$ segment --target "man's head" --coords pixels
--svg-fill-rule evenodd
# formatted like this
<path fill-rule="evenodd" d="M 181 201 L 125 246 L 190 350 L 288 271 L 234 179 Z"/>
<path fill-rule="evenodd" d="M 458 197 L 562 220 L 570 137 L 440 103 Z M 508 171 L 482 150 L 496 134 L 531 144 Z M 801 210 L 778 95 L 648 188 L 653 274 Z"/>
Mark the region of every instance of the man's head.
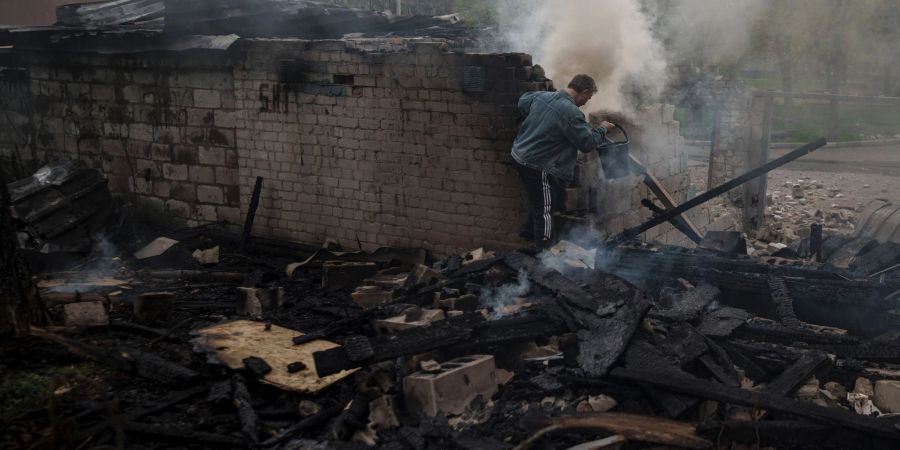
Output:
<path fill-rule="evenodd" d="M 572 79 L 568 85 L 567 90 L 568 94 L 573 97 L 575 102 L 578 107 L 585 105 L 598 90 L 594 79 L 588 75 L 584 74 L 579 74 Z"/>

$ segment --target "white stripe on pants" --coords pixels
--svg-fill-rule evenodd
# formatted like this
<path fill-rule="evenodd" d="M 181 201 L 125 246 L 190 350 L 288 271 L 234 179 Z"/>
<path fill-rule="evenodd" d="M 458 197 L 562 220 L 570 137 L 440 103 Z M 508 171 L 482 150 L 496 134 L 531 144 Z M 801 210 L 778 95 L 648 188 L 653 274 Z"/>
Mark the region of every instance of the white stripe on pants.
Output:
<path fill-rule="evenodd" d="M 551 214 L 552 208 L 552 193 L 548 177 L 546 172 L 541 171 L 543 195 L 543 213 L 542 215 L 544 223 L 544 240 L 550 240 L 552 236 L 552 218 Z"/>

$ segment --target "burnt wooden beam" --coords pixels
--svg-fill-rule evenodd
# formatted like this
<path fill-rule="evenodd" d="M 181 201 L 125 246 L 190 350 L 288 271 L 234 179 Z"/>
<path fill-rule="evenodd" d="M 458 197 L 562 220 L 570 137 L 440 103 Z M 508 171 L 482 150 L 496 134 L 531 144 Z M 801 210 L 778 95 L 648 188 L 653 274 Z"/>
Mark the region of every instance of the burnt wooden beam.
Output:
<path fill-rule="evenodd" d="M 615 247 L 638 236 L 642 233 L 676 217 L 687 211 L 727 192 L 734 188 L 754 179 L 822 147 L 827 144 L 826 138 L 821 138 L 788 153 L 783 156 L 762 165 L 695 197 L 680 205 L 667 211 L 663 214 L 655 217 L 642 224 L 624 231 L 606 240 L 604 244 L 607 248 Z"/>
<path fill-rule="evenodd" d="M 259 441 L 259 433 L 258 416 L 252 406 L 251 397 L 246 385 L 244 378 L 239 374 L 235 374 L 232 378 L 232 401 L 237 413 L 241 427 L 241 432 L 251 444 L 256 445 Z"/>
<path fill-rule="evenodd" d="M 736 337 L 743 337 L 759 341 L 790 344 L 797 342 L 819 345 L 860 345 L 864 343 L 863 339 L 853 336 L 824 333 L 819 333 L 801 328 L 790 328 L 775 322 L 756 318 L 752 319 L 738 327 L 733 334 Z"/>
<path fill-rule="evenodd" d="M 143 270 L 134 273 L 140 277 L 166 279 L 191 280 L 199 280 L 218 281 L 226 283 L 233 283 L 238 284 L 243 283 L 246 275 L 244 273 L 194 270 Z"/>
<path fill-rule="evenodd" d="M 257 176 L 245 219 L 241 239 L 241 244 L 242 248 L 247 246 L 250 241 L 253 225 L 255 218 L 256 212 L 258 208 L 263 181 L 263 177 Z"/>
<path fill-rule="evenodd" d="M 677 355 L 673 355 L 672 348 L 668 346 L 665 349 L 651 343 L 643 336 L 635 339 L 628 347 L 623 357 L 626 367 L 630 369 L 654 369 L 676 372 L 680 372 L 682 367 L 696 358 L 695 353 L 705 351 L 705 347 L 701 349 L 693 349 L 686 352 L 681 352 Z M 697 398 L 674 393 L 659 389 L 644 383 L 639 383 L 640 388 L 647 394 L 649 398 L 671 418 L 679 417 L 686 411 L 700 403 Z M 687 356 L 680 353 L 688 353 Z M 679 342 L 677 346 L 682 347 Z"/>
<path fill-rule="evenodd" d="M 566 331 L 565 327 L 542 314 L 530 314 L 523 317 L 486 321 L 482 315 L 476 313 L 434 322 L 429 326 L 400 331 L 394 335 L 371 338 L 363 336 L 352 336 L 344 341 L 342 346 L 313 353 L 318 376 L 322 377 L 348 369 L 357 368 L 403 356 L 414 355 L 441 348 L 458 345 L 460 349 L 473 349 L 482 347 L 557 335 Z"/>
<path fill-rule="evenodd" d="M 663 186 L 661 182 L 653 175 L 646 168 L 634 155 L 630 155 L 632 169 L 643 175 L 643 182 L 663 204 L 665 208 L 662 212 L 676 208 L 678 205 L 674 198 Z M 699 230 L 687 216 L 679 215 L 669 220 L 672 225 L 695 243 L 699 244 L 703 240 Z"/>
<path fill-rule="evenodd" d="M 789 328 L 796 329 L 800 328 L 800 322 L 795 313 L 791 296 L 789 295 L 787 286 L 783 277 L 770 275 L 767 280 L 770 290 L 771 299 L 775 306 L 777 315 L 782 324 Z"/>
<path fill-rule="evenodd" d="M 884 298 L 900 288 L 899 282 L 878 283 L 866 280 L 845 280 L 828 271 L 793 268 L 776 268 L 742 259 L 730 259 L 664 251 L 653 251 L 638 249 L 618 249 L 597 264 L 598 270 L 615 274 L 641 286 L 656 287 L 674 283 L 679 277 L 696 284 L 705 282 L 722 289 L 721 301 L 729 306 L 747 309 L 761 315 L 776 315 L 771 303 L 770 275 L 782 277 L 793 302 L 793 308 L 797 318 L 802 321 L 846 329 L 855 335 L 872 336 L 895 330 L 900 326 L 900 317 L 886 313 L 900 306 L 900 301 Z"/>
<path fill-rule="evenodd" d="M 769 410 L 776 411 L 832 425 L 838 425 L 900 443 L 900 430 L 896 429 L 892 423 L 875 418 L 864 416 L 846 410 L 823 407 L 814 404 L 786 398 L 763 392 L 757 392 L 725 386 L 683 374 L 645 370 L 638 370 L 618 368 L 610 372 L 610 376 L 617 379 L 650 384 L 671 391 L 716 401 L 753 407 L 759 407 Z"/>
<path fill-rule="evenodd" d="M 506 255 L 502 254 L 495 255 L 496 256 L 469 263 L 464 265 L 459 269 L 453 272 L 449 277 L 452 279 L 459 278 L 469 274 L 482 272 L 487 270 L 506 259 Z"/>
<path fill-rule="evenodd" d="M 113 427 L 117 423 L 128 423 L 163 410 L 182 402 L 207 392 L 208 388 L 204 386 L 200 386 L 172 393 L 161 399 L 157 400 L 153 406 L 134 410 L 130 410 L 120 416 L 111 418 L 90 427 L 86 429 L 82 429 L 78 434 L 80 441 L 91 437 L 107 428 Z"/>
<path fill-rule="evenodd" d="M 555 270 L 546 267 L 533 257 L 516 252 L 507 256 L 504 263 L 514 270 L 526 272 L 530 279 L 559 296 L 557 315 L 564 319 L 577 334 L 579 342 L 578 362 L 581 368 L 592 376 L 603 376 L 615 362 L 625 351 L 631 338 L 651 306 L 649 298 L 637 289 L 629 289 L 632 298 L 599 296 L 579 287 L 576 283 Z"/>
<path fill-rule="evenodd" d="M 771 394 L 776 396 L 789 397 L 800 387 L 805 384 L 811 375 L 818 370 L 828 365 L 829 359 L 826 354 L 818 352 L 806 352 L 800 359 L 783 371 L 780 375 L 767 385 L 764 390 L 767 394 Z"/>
<path fill-rule="evenodd" d="M 260 443 L 260 448 L 270 448 L 299 433 L 306 430 L 320 427 L 333 417 L 339 414 L 347 404 L 339 404 L 326 408 L 314 415 L 299 421 L 289 427 L 282 430 L 278 433 L 267 440 Z"/>
<path fill-rule="evenodd" d="M 597 305 L 593 295 L 577 286 L 575 282 L 568 279 L 557 271 L 542 265 L 536 258 L 518 252 L 514 252 L 506 256 L 504 263 L 515 271 L 525 271 L 531 280 L 566 300 L 572 305 L 590 311 L 596 311 Z"/>

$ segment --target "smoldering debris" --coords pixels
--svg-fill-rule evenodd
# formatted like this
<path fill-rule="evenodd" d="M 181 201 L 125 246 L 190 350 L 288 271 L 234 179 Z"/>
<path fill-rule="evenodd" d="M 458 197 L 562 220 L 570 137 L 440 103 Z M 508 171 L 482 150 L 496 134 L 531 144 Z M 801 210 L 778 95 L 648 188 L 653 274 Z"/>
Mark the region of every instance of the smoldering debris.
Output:
<path fill-rule="evenodd" d="M 895 274 L 875 282 L 831 266 L 810 267 L 807 261 L 775 266 L 755 257 L 710 251 L 628 245 L 606 254 L 565 242 L 536 258 L 519 252 L 500 253 L 462 265 L 458 255 L 428 264 L 435 277 L 416 277 L 424 265 L 360 253 L 341 254 L 345 265 L 353 260 L 375 264 L 375 273 L 353 283 L 338 283 L 334 264 L 302 254 L 278 261 L 263 248 L 241 247 L 238 239 L 207 230 L 165 234 L 187 248 L 220 248 L 219 263 L 199 270 L 190 254 L 159 273 L 247 273 L 246 277 L 153 278 L 143 276 L 139 260 L 125 252 L 118 257 L 130 289 L 89 305 L 108 314 L 108 321 L 91 319 L 91 328 L 52 327 L 34 332 L 53 345 L 30 342 L 52 366 L 65 349 L 136 378 L 109 378 L 109 388 L 125 411 L 121 435 L 113 421 L 89 411 L 100 399 L 85 391 L 57 391 L 58 413 L 70 418 L 81 441 L 161 443 L 176 439 L 184 445 L 256 445 L 275 449 L 302 440 L 310 445 L 333 446 L 345 442 L 403 446 L 412 440 L 421 448 L 472 448 L 502 443 L 567 448 L 615 431 L 629 441 L 707 448 L 713 442 L 757 442 L 738 432 L 719 433 L 740 426 L 739 415 L 759 406 L 775 414 L 757 416 L 759 428 L 776 430 L 783 420 L 818 432 L 800 436 L 773 431 L 765 436 L 766 446 L 819 445 L 824 426 L 841 448 L 895 448 L 900 432 L 871 413 L 895 410 L 888 393 L 900 365 L 900 347 L 886 337 L 900 328 L 892 313 L 900 299 L 890 297 L 900 286 Z M 350 296 L 357 283 L 383 283 L 402 276 L 411 282 L 393 284 L 389 300 L 363 308 Z M 138 298 L 166 290 L 171 313 L 141 318 L 133 307 Z M 241 308 L 242 290 L 282 292 L 283 300 L 251 313 Z M 529 427 L 529 419 L 561 426 L 547 436 Z M 804 386 L 812 376 L 828 389 L 811 397 Z M 35 429 L 53 426 L 39 415 L 25 422 Z M 874 382 L 874 393 L 856 389 L 857 379 Z M 586 265 L 585 254 L 606 261 L 595 270 Z M 564 431 L 576 425 L 597 430 L 586 435 Z M 298 260 L 308 261 L 288 277 L 284 268 Z M 51 438 L 48 433 L 31 433 L 29 443 Z M 402 328 L 375 325 L 401 317 Z M 175 393 L 163 383 L 180 385 Z"/>

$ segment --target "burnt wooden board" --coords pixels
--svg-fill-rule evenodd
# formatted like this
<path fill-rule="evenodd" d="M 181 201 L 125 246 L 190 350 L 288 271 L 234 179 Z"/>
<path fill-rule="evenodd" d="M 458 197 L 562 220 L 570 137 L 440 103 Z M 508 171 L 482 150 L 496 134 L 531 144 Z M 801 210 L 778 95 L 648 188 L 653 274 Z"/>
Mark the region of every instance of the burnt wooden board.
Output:
<path fill-rule="evenodd" d="M 814 372 L 824 367 L 829 363 L 829 359 L 826 354 L 818 352 L 808 352 L 793 364 L 786 369 L 776 378 L 766 386 L 765 392 L 773 395 L 786 397 L 790 396 L 800 387 L 805 383 Z"/>
<path fill-rule="evenodd" d="M 720 385 L 688 375 L 666 372 L 617 368 L 610 373 L 613 378 L 650 384 L 668 390 L 716 401 L 754 407 L 758 407 L 806 418 L 822 423 L 839 425 L 868 434 L 895 441 L 900 445 L 900 433 L 892 423 L 874 418 L 863 416 L 845 410 L 824 407 L 763 392 L 757 392 Z"/>

